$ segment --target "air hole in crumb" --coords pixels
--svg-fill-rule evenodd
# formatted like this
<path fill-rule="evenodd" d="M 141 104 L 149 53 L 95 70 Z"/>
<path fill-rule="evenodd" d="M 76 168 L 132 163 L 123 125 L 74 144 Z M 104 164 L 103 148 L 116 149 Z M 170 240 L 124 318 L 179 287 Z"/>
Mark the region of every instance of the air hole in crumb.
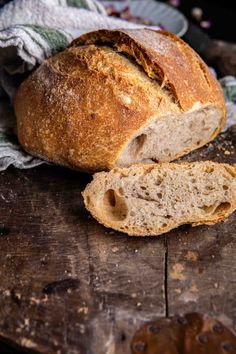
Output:
<path fill-rule="evenodd" d="M 215 170 L 214 169 L 213 167 L 208 166 L 205 168 L 205 172 L 207 173 L 211 173 Z"/>
<path fill-rule="evenodd" d="M 158 177 L 156 181 L 155 180 L 155 185 L 159 186 L 162 182 L 162 179 Z"/>
<path fill-rule="evenodd" d="M 157 196 L 160 200 L 162 197 L 162 193 L 157 193 Z"/>
<path fill-rule="evenodd" d="M 130 147 L 133 152 L 134 156 L 138 155 L 139 151 L 140 152 L 144 145 L 146 141 L 147 137 L 147 135 L 146 134 L 142 134 L 138 136 L 131 141 L 130 146 Z"/>
<path fill-rule="evenodd" d="M 228 202 L 224 202 L 219 205 L 217 207 L 214 212 L 214 214 L 220 214 L 222 212 L 226 212 L 231 208 L 231 204 Z"/>
<path fill-rule="evenodd" d="M 160 161 L 155 158 L 150 158 L 151 162 L 154 163 L 160 163 L 158 162 Z M 144 161 L 143 160 L 143 162 L 144 162 Z"/>
<path fill-rule="evenodd" d="M 214 190 L 214 187 L 212 186 L 207 186 L 205 187 L 207 191 L 208 189 L 209 191 Z"/>
<path fill-rule="evenodd" d="M 228 202 L 223 202 L 216 207 L 216 204 L 209 206 L 204 206 L 199 209 L 201 209 L 208 214 L 212 213 L 212 215 L 221 214 L 223 212 L 225 212 L 231 208 L 231 204 Z"/>
<path fill-rule="evenodd" d="M 162 226 L 163 228 L 167 227 L 167 223 L 163 223 Z"/>
<path fill-rule="evenodd" d="M 201 141 L 197 141 L 196 144 L 196 145 L 200 145 Z"/>
<path fill-rule="evenodd" d="M 115 207 L 116 204 L 115 191 L 111 189 L 109 190 L 105 193 L 106 199 L 106 200 L 111 207 Z"/>
<path fill-rule="evenodd" d="M 215 203 L 214 205 L 210 205 L 210 206 L 205 205 L 202 207 L 199 208 L 201 209 L 206 213 L 208 214 L 213 212 L 215 210 L 216 206 Z"/>
<path fill-rule="evenodd" d="M 144 186 L 139 187 L 143 190 L 146 190 L 146 187 Z"/>
<path fill-rule="evenodd" d="M 173 216 L 169 215 L 164 216 L 168 219 L 169 219 Z"/>
<path fill-rule="evenodd" d="M 226 190 L 230 189 L 229 188 L 227 185 L 223 185 L 223 189 Z"/>
<path fill-rule="evenodd" d="M 194 178 L 192 178 L 191 182 L 194 183 L 196 183 L 196 179 Z"/>
<path fill-rule="evenodd" d="M 117 221 L 121 221 L 123 220 L 127 217 L 128 209 L 125 198 L 119 195 L 115 190 L 112 189 L 108 189 L 104 195 L 104 199 L 103 200 L 104 204 L 104 208 L 107 214 L 112 220 Z"/>
<path fill-rule="evenodd" d="M 124 194 L 124 190 L 121 186 L 118 191 L 121 196 L 125 195 Z"/>

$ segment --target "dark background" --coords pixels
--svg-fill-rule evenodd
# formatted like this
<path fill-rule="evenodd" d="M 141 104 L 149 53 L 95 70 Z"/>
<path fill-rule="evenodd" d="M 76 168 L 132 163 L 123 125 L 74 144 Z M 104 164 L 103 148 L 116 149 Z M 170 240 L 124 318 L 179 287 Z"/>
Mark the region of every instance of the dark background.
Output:
<path fill-rule="evenodd" d="M 211 27 L 208 29 L 202 29 L 205 33 L 209 34 L 212 38 L 225 40 L 231 42 L 236 42 L 236 1 L 234 0 L 229 1 L 227 0 L 216 1 L 210 0 L 205 1 L 199 0 L 183 0 L 179 0 L 180 5 L 176 7 L 179 10 L 184 13 L 188 20 L 192 21 L 196 24 L 201 28 L 200 23 L 192 18 L 191 12 L 194 7 L 200 7 L 203 11 L 203 16 L 202 20 L 209 21 L 211 22 Z M 171 3 L 171 1 L 161 1 L 167 3 Z M 139 0 L 144 1 L 146 0 Z"/>

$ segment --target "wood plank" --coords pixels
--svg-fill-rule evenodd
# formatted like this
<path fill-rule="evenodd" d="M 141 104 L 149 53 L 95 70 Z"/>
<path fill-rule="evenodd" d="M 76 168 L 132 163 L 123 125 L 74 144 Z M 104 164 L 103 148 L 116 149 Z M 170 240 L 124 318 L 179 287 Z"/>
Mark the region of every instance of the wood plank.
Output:
<path fill-rule="evenodd" d="M 165 293 L 164 289 L 165 279 L 165 253 L 164 238 L 135 239 L 112 231 L 104 231 L 104 226 L 98 225 L 95 220 L 91 219 L 88 228 L 88 238 L 92 270 L 92 276 L 91 283 L 99 304 L 100 311 L 91 322 L 93 330 L 92 352 L 100 354 L 106 353 L 128 353 L 131 339 L 134 333 L 143 322 L 153 317 L 152 315 L 165 316 Z"/>
<path fill-rule="evenodd" d="M 165 255 L 164 239 L 132 239 L 117 233 L 112 233 L 92 219 L 84 209 L 81 192 L 91 177 L 80 173 L 53 166 L 43 166 L 32 170 L 20 171 L 12 168 L 0 174 L 1 191 L 0 196 L 0 274 L 1 278 L 0 291 L 0 335 L 2 339 L 33 351 L 43 353 L 104 353 L 104 349 L 109 353 L 122 352 L 129 349 L 129 339 L 139 324 L 154 314 L 165 315 L 164 281 Z"/>
<path fill-rule="evenodd" d="M 189 226 L 184 226 L 172 232 L 168 235 L 168 304 L 168 311 L 170 315 L 181 312 L 198 311 L 212 315 L 221 320 L 225 325 L 229 325 L 232 328 L 236 328 L 236 218 L 235 212 L 226 222 L 211 226 L 204 226 L 192 228 Z M 236 128 L 234 127 L 225 134 L 203 149 L 199 152 L 195 152 L 186 158 L 189 160 L 206 159 L 210 159 L 221 162 L 236 163 Z"/>
<path fill-rule="evenodd" d="M 1 335 L 25 347 L 36 349 L 41 352 L 59 352 L 69 348 L 74 352 L 78 348 L 86 348 L 83 332 L 87 314 L 79 313 L 79 309 L 84 305 L 92 307 L 93 300 L 89 285 L 89 260 L 87 254 L 87 236 L 83 226 L 84 221 L 80 214 L 84 214 L 83 206 L 77 197 L 80 193 L 81 183 L 77 184 L 78 176 L 72 173 L 70 181 L 73 186 L 74 204 L 70 201 L 72 189 L 67 187 L 67 183 L 62 176 L 64 171 L 50 167 L 43 167 L 40 174 L 37 169 L 25 172 L 12 169 L 1 174 L 1 226 L 3 235 L 0 239 L 1 257 L 1 326 Z M 77 207 L 79 217 L 74 214 L 73 206 Z"/>

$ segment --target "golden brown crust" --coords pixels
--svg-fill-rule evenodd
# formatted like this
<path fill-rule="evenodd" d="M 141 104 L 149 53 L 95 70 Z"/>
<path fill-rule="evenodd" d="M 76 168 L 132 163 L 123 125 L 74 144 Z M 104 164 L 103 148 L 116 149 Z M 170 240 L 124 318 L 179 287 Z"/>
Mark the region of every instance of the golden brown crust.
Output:
<path fill-rule="evenodd" d="M 127 54 L 136 59 L 150 77 L 158 79 L 163 88 L 166 86 L 184 111 L 190 110 L 197 101 L 203 104 L 216 102 L 225 109 L 224 100 L 220 86 L 200 57 L 182 40 L 174 34 L 164 31 L 155 31 L 147 29 L 133 30 L 101 30 L 94 32 L 87 33 L 76 39 L 70 45 L 75 46 L 85 44 L 107 44 L 108 46 L 115 47 L 117 51 Z"/>
<path fill-rule="evenodd" d="M 43 63 L 21 86 L 16 95 L 14 104 L 17 118 L 17 130 L 19 140 L 26 150 L 38 156 L 43 156 L 54 162 L 88 171 L 95 171 L 112 168 L 120 150 L 134 132 L 138 130 L 152 116 L 158 112 L 159 105 L 161 98 L 155 84 L 150 82 L 144 73 L 141 78 L 136 75 L 141 69 L 131 70 L 129 61 L 119 56 L 111 50 L 104 48 L 97 48 L 93 46 L 69 48 Z M 169 110 L 169 102 L 162 99 L 161 104 L 162 109 Z M 132 104 L 124 102 L 125 94 L 132 95 Z"/>
<path fill-rule="evenodd" d="M 138 31 L 109 31 L 103 30 L 88 34 L 73 42 L 72 46 L 44 62 L 20 87 L 16 95 L 14 104 L 17 121 L 17 130 L 19 141 L 27 152 L 62 165 L 90 172 L 110 169 L 115 166 L 117 158 L 124 147 L 135 133 L 155 117 L 168 113 L 177 113 L 188 110 L 197 102 L 203 105 L 212 103 L 224 111 L 225 109 L 223 97 L 218 84 L 207 69 L 204 76 L 199 63 L 205 68 L 204 64 L 189 47 L 173 35 L 146 30 Z M 141 65 L 133 65 L 131 61 L 122 55 L 117 54 L 117 50 L 135 57 Z M 159 70 L 163 83 L 161 88 L 158 83 L 159 79 L 151 81 L 142 68 L 152 77 Z M 85 45 L 91 42 L 110 44 L 112 48 L 96 45 Z M 169 91 L 163 90 L 164 86 L 169 87 Z M 221 126 L 210 139 L 219 132 Z M 157 55 L 158 47 L 161 54 Z M 131 103 L 127 97 L 132 99 Z"/>

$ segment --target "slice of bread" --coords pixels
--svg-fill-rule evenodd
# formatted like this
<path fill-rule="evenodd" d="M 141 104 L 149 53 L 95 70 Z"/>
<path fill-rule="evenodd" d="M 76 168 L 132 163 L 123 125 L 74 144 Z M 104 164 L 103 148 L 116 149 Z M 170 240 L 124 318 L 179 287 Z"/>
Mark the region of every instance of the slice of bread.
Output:
<path fill-rule="evenodd" d="M 202 224 L 214 224 L 227 218 L 236 208 L 236 166 L 205 161 L 207 162 L 183 163 L 167 163 L 146 165 L 142 164 L 136 165 L 129 168 L 115 168 L 109 172 L 96 173 L 93 180 L 85 189 L 83 193 L 85 206 L 98 221 L 106 226 L 125 233 L 138 236 L 153 235 L 159 235 L 183 224 L 190 224 L 194 226 Z"/>

